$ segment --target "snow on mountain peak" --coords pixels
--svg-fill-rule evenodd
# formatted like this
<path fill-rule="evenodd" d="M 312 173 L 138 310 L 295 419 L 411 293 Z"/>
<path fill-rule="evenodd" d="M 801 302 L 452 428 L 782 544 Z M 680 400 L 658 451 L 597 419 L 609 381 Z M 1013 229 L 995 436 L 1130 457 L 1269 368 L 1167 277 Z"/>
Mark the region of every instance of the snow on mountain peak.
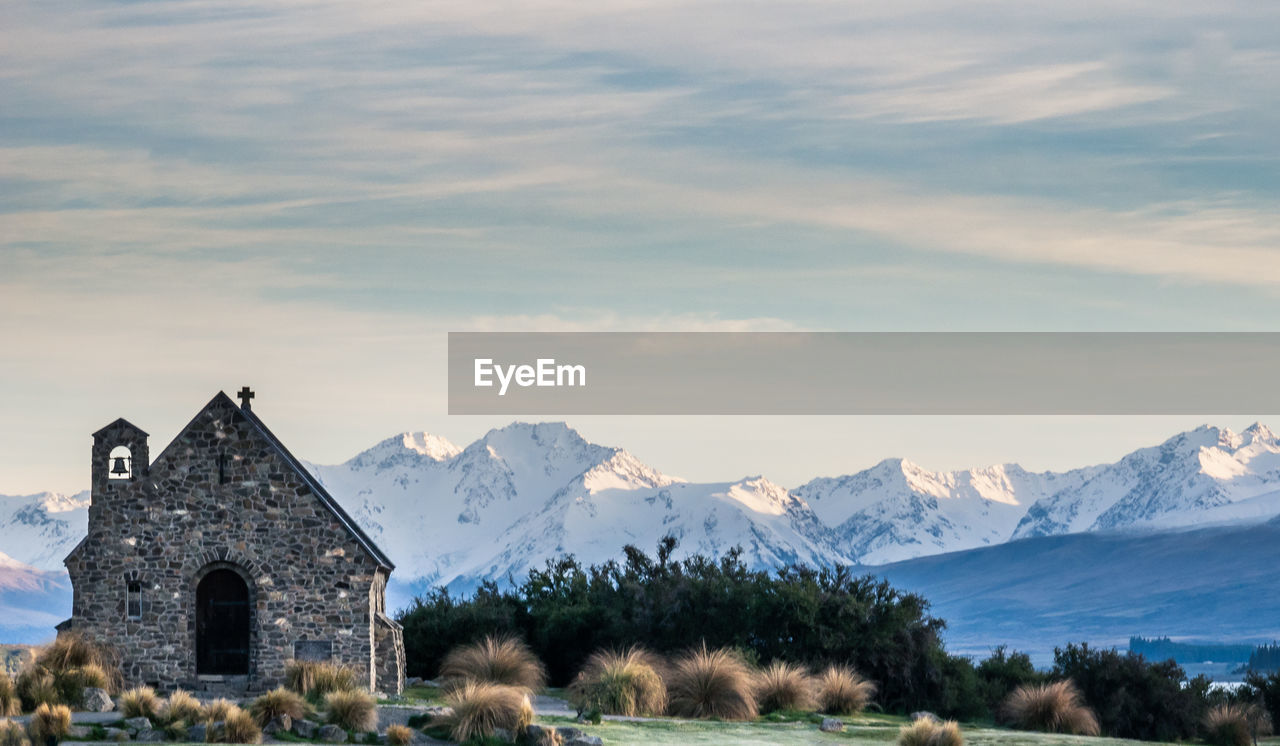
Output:
<path fill-rule="evenodd" d="M 419 431 L 401 433 L 402 445 L 406 448 L 437 461 L 446 461 L 461 452 L 460 448 L 445 438 Z"/>

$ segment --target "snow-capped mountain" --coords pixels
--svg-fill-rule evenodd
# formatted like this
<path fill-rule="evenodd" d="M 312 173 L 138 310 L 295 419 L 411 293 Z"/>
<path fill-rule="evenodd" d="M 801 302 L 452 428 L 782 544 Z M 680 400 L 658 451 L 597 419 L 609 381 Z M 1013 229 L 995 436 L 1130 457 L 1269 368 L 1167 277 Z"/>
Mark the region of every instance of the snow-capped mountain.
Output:
<path fill-rule="evenodd" d="M 586 563 L 614 559 L 624 543 L 651 548 L 667 533 L 681 537 L 680 552 L 717 554 L 742 544 L 750 561 L 765 567 L 793 561 L 820 563 L 839 556 L 825 530 L 801 499 L 760 477 L 722 484 L 691 485 L 649 467 L 624 450 L 591 444 L 563 423 L 517 424 L 491 431 L 463 450 L 420 433 L 406 433 L 385 441 L 339 466 L 311 466 L 313 472 L 399 565 L 398 575 L 437 584 L 470 586 L 481 580 L 523 576 L 529 568 L 562 553 L 573 553 Z"/>
<path fill-rule="evenodd" d="M 1059 491 L 1031 505 L 1015 530 L 1012 539 L 1103 530 L 1167 528 L 1268 519 L 1280 513 L 1280 442 L 1270 429 L 1256 423 L 1239 434 L 1226 429 L 1206 426 L 1174 436 L 1160 445 L 1135 451 L 1114 464 L 1095 469 L 1080 485 Z"/>
<path fill-rule="evenodd" d="M 0 548 L 9 558 L 41 570 L 60 572 L 63 568 L 62 560 L 87 532 L 87 519 L 90 496 L 88 490 L 72 495 L 45 492 L 23 496 L 0 495 Z"/>

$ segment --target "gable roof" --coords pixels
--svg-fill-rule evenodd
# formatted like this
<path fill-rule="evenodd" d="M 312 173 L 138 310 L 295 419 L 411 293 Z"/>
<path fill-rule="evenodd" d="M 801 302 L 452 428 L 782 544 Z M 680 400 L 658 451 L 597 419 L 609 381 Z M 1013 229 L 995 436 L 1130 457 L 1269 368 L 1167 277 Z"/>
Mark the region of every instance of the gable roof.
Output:
<path fill-rule="evenodd" d="M 107 425 L 92 433 L 91 437 L 95 438 L 110 430 L 116 429 L 121 427 L 131 429 L 145 437 L 149 437 L 149 434 L 139 428 L 123 418 L 118 418 Z"/>
<path fill-rule="evenodd" d="M 356 540 L 378 563 L 389 571 L 394 569 L 394 564 L 368 536 L 304 465 L 300 462 L 250 409 L 237 407 L 241 413 L 275 449 L 281 457 L 296 473 L 312 491 L 326 508 L 331 512 Z M 226 399 L 232 406 L 236 406 L 222 391 L 218 395 Z"/>

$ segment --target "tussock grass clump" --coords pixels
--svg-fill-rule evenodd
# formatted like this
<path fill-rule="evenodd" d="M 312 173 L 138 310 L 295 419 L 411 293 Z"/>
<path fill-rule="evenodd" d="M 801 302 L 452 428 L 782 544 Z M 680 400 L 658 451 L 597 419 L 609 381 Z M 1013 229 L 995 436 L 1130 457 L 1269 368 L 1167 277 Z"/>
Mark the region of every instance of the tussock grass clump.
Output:
<path fill-rule="evenodd" d="M 815 684 L 813 678 L 804 668 L 782 661 L 774 661 L 765 669 L 757 673 L 755 687 L 757 705 L 761 713 L 766 713 L 781 711 L 806 711 L 814 709 L 816 705 Z"/>
<path fill-rule="evenodd" d="M 101 644 L 85 633 L 74 631 L 62 632 L 36 656 L 36 664 L 42 665 L 54 674 L 68 672 L 75 668 L 95 668 L 106 676 L 106 686 L 102 687 L 111 692 L 118 690 L 120 683 L 120 655 L 111 647 Z"/>
<path fill-rule="evenodd" d="M 1214 707 L 1209 710 L 1202 723 L 1205 741 L 1213 746 L 1252 746 L 1255 736 L 1265 736 L 1270 734 L 1271 730 L 1270 720 L 1266 713 L 1256 706 L 1227 704 Z"/>
<path fill-rule="evenodd" d="M 501 728 L 517 734 L 523 733 L 532 722 L 534 713 L 527 689 L 520 687 L 482 682 L 472 680 L 462 682 L 446 694 L 446 702 L 453 710 L 453 714 L 441 718 L 441 723 L 449 729 L 452 740 L 462 744 L 472 740 L 492 737 L 495 730 Z"/>
<path fill-rule="evenodd" d="M 60 694 L 57 688 L 54 674 L 43 666 L 37 664 L 24 669 L 17 678 L 15 689 L 23 708 L 27 710 L 33 710 L 42 704 L 60 704 Z"/>
<path fill-rule="evenodd" d="M 1009 695 L 1002 708 L 1005 720 L 1014 727 L 1026 730 L 1096 736 L 1100 732 L 1099 723 L 1093 711 L 1085 705 L 1080 691 L 1071 680 L 1061 680 L 1050 684 L 1040 685 L 1025 685 L 1018 688 Z"/>
<path fill-rule="evenodd" d="M 964 746 L 964 738 L 956 721 L 938 722 L 928 719 L 920 719 L 901 727 L 897 739 L 898 746 Z"/>
<path fill-rule="evenodd" d="M 26 729 L 19 723 L 7 719 L 5 720 L 0 720 L 0 746 L 31 746 L 31 742 L 27 735 Z"/>
<path fill-rule="evenodd" d="M 224 722 L 235 713 L 241 709 L 237 704 L 226 698 L 218 698 L 207 704 L 204 708 L 204 720 L 209 723 Z"/>
<path fill-rule="evenodd" d="M 285 671 L 286 687 L 291 690 L 316 701 L 321 701 L 328 693 L 360 689 L 360 685 L 355 671 L 348 667 L 329 661 L 307 661 L 291 660 L 286 663 Z"/>
<path fill-rule="evenodd" d="M 124 718 L 144 717 L 154 720 L 158 718 L 162 703 L 152 687 L 137 687 L 121 693 L 118 702 L 118 709 Z"/>
<path fill-rule="evenodd" d="M 589 657 L 583 669 L 569 689 L 570 701 L 581 711 L 597 710 L 602 713 L 630 716 L 650 716 L 662 713 L 667 705 L 667 689 L 660 672 L 661 662 L 642 647 L 634 646 L 624 652 L 610 651 L 597 651 Z"/>
<path fill-rule="evenodd" d="M 407 746 L 412 742 L 414 731 L 406 725 L 389 725 L 386 731 L 387 743 L 391 746 Z"/>
<path fill-rule="evenodd" d="M 237 707 L 233 711 L 229 712 L 224 720 L 221 734 L 224 742 L 234 744 L 262 744 L 263 735 L 261 730 L 251 714 Z"/>
<path fill-rule="evenodd" d="M 700 647 L 692 649 L 674 662 L 668 677 L 669 712 L 675 716 L 695 718 L 718 718 L 724 720 L 753 720 L 757 714 L 754 689 L 754 678 L 751 669 L 737 652 L 726 648 L 708 650 L 704 642 Z"/>
<path fill-rule="evenodd" d="M 21 714 L 22 706 L 14 681 L 5 673 L 0 673 L 0 717 L 9 717 Z"/>
<path fill-rule="evenodd" d="M 109 675 L 98 663 L 87 663 L 82 666 L 71 668 L 59 673 L 54 674 L 56 687 L 59 693 L 60 701 L 65 704 L 78 706 L 83 702 L 84 689 L 92 687 L 111 691 L 112 683 Z"/>
<path fill-rule="evenodd" d="M 489 636 L 478 642 L 456 648 L 446 655 L 440 667 L 440 677 L 457 684 L 470 681 L 520 687 L 533 691 L 541 689 L 546 679 L 545 668 L 524 642 L 512 637 L 497 637 Z"/>
<path fill-rule="evenodd" d="M 304 717 L 307 709 L 306 702 L 300 694 L 282 687 L 277 688 L 258 697 L 251 704 L 249 710 L 259 724 L 264 726 L 278 716 L 287 715 L 293 720 L 298 720 Z"/>
<path fill-rule="evenodd" d="M 368 732 L 376 729 L 378 722 L 376 699 L 370 694 L 359 690 L 346 690 L 328 693 L 325 698 L 326 719 L 348 731 Z"/>
<path fill-rule="evenodd" d="M 851 667 L 844 665 L 830 665 L 817 677 L 816 688 L 817 703 L 821 711 L 828 714 L 847 715 L 857 714 L 866 708 L 876 690 L 875 685 L 862 677 Z"/>
<path fill-rule="evenodd" d="M 160 718 L 168 723 L 197 723 L 204 719 L 204 709 L 200 702 L 191 694 L 181 689 L 177 689 L 169 695 L 160 710 Z"/>
<path fill-rule="evenodd" d="M 63 740 L 69 732 L 71 727 L 71 711 L 66 705 L 53 705 L 46 703 L 36 708 L 28 725 L 28 732 L 33 742 L 42 745 Z"/>

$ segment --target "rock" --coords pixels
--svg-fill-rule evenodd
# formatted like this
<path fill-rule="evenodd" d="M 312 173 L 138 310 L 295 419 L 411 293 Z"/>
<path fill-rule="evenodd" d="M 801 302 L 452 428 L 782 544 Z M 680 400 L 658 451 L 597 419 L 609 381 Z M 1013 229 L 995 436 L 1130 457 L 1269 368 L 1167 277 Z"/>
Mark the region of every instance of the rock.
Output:
<path fill-rule="evenodd" d="M 202 743 L 206 742 L 207 732 L 207 726 L 202 723 L 198 724 L 192 725 L 187 729 L 187 740 L 191 742 Z"/>
<path fill-rule="evenodd" d="M 138 742 L 145 742 L 156 743 L 163 742 L 168 740 L 162 730 L 145 729 L 140 731 L 135 735 L 134 740 Z"/>
<path fill-rule="evenodd" d="M 82 709 L 88 712 L 110 712 L 116 707 L 109 694 L 103 689 L 94 687 L 84 688 L 82 699 Z"/>
<path fill-rule="evenodd" d="M 845 728 L 843 721 L 833 718 L 823 718 L 819 726 L 819 730 L 822 732 L 828 732 L 832 733 L 837 732 L 843 732 Z"/>
<path fill-rule="evenodd" d="M 424 684 L 424 680 L 420 677 L 408 677 L 405 682 L 405 687 L 412 687 L 421 686 Z"/>
<path fill-rule="evenodd" d="M 348 739 L 348 733 L 337 725 L 330 724 L 320 727 L 318 734 L 320 740 L 327 743 L 345 743 Z"/>
<path fill-rule="evenodd" d="M 430 717 L 433 720 L 444 717 L 451 717 L 454 713 L 453 707 L 436 705 L 425 708 L 424 713 Z"/>
<path fill-rule="evenodd" d="M 104 734 L 105 740 L 112 741 L 123 741 L 129 739 L 129 735 L 125 730 L 112 727 L 106 727 L 104 730 Z"/>
<path fill-rule="evenodd" d="M 514 735 L 510 730 L 503 728 L 494 728 L 493 737 L 504 742 L 514 742 Z"/>
<path fill-rule="evenodd" d="M 579 729 L 567 726 L 562 726 L 555 729 L 561 738 L 563 740 L 567 742 L 572 739 L 582 737 L 586 735 L 586 733 Z"/>
<path fill-rule="evenodd" d="M 68 731 L 67 740 L 84 740 L 89 738 L 92 734 L 92 729 L 90 726 L 82 725 L 72 725 Z"/>
<path fill-rule="evenodd" d="M 124 727 L 131 735 L 135 735 L 144 730 L 150 730 L 152 726 L 150 720 L 145 717 L 126 718 L 123 722 Z"/>
<path fill-rule="evenodd" d="M 917 711 L 910 714 L 910 718 L 912 722 L 920 720 L 927 720 L 933 723 L 940 723 L 943 721 L 938 716 L 931 712 L 925 711 Z"/>
<path fill-rule="evenodd" d="M 280 714 L 267 723 L 262 729 L 263 735 L 272 735 L 283 732 L 287 732 L 291 730 L 293 725 L 292 718 L 287 714 Z"/>
<path fill-rule="evenodd" d="M 535 724 L 531 724 L 526 727 L 524 735 L 524 742 L 532 744 L 541 744 L 544 737 L 544 733 L 555 730 L 552 728 L 548 728 Z"/>
<path fill-rule="evenodd" d="M 563 741 L 563 746 L 603 746 L 603 742 L 600 737 L 583 734 L 571 739 L 567 739 Z"/>
<path fill-rule="evenodd" d="M 312 739 L 316 737 L 319 726 L 317 723 L 304 719 L 300 719 L 293 723 L 293 732 L 299 736 L 306 739 Z"/>

